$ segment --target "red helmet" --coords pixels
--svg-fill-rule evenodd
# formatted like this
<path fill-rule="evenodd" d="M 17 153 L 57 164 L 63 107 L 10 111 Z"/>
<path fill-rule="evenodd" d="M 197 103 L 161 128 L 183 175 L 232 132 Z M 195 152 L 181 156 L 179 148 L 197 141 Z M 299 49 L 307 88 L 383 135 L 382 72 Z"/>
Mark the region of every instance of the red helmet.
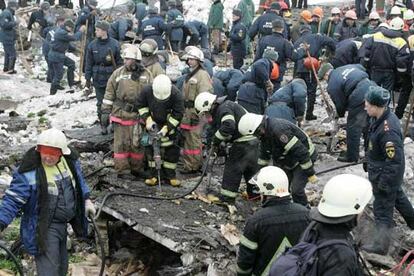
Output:
<path fill-rule="evenodd" d="M 319 69 L 320 64 L 319 60 L 313 57 L 306 57 L 304 60 L 304 65 L 307 70 L 312 70 L 312 64 L 316 71 Z"/>
<path fill-rule="evenodd" d="M 280 10 L 284 11 L 282 10 L 288 10 L 289 9 L 287 4 L 283 1 L 279 1 L 280 6 Z"/>

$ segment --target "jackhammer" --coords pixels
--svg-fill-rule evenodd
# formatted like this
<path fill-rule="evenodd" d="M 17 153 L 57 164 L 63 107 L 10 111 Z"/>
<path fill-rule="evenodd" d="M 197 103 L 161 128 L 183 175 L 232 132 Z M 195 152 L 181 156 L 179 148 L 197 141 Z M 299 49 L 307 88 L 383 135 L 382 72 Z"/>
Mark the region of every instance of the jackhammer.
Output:
<path fill-rule="evenodd" d="M 153 128 L 148 132 L 149 136 L 148 144 L 152 146 L 153 152 L 153 160 L 155 164 L 155 168 L 157 172 L 157 176 L 159 188 L 159 191 L 162 192 L 161 183 L 161 169 L 162 165 L 161 154 L 161 140 L 162 134 L 159 133 L 159 131 L 158 127 L 154 124 Z"/>

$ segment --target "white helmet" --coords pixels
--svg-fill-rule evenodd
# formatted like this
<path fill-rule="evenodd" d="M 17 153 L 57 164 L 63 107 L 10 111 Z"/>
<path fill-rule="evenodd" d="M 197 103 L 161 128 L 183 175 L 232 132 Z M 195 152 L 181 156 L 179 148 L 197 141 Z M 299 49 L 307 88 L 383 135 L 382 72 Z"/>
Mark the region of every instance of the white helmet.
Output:
<path fill-rule="evenodd" d="M 369 20 L 379 20 L 380 18 L 379 14 L 375 11 L 372 11 L 369 15 Z"/>
<path fill-rule="evenodd" d="M 51 128 L 42 132 L 38 137 L 37 140 L 37 145 L 49 146 L 50 147 L 60 148 L 63 154 L 67 155 L 71 153 L 70 149 L 68 147 L 67 139 L 64 133 L 61 131 L 55 128 Z"/>
<path fill-rule="evenodd" d="M 318 206 L 319 213 L 326 217 L 335 218 L 358 214 L 362 213 L 365 207 L 369 202 L 372 196 L 372 187 L 370 182 L 366 179 L 357 175 L 347 174 L 341 174 L 333 177 L 328 181 L 324 188 L 321 200 Z"/>
<path fill-rule="evenodd" d="M 260 194 L 265 195 L 275 196 L 282 197 L 290 195 L 289 190 L 289 183 L 288 178 L 285 172 L 281 169 L 277 167 L 273 166 L 268 166 L 261 169 L 249 182 L 250 183 L 258 186 L 259 192 Z"/>
<path fill-rule="evenodd" d="M 165 74 L 161 74 L 154 78 L 152 85 L 153 93 L 153 94 L 155 98 L 162 101 L 167 99 L 170 97 L 171 93 L 172 86 L 170 78 L 166 75 Z"/>
<path fill-rule="evenodd" d="M 153 55 L 157 53 L 158 49 L 158 45 L 156 41 L 153 39 L 144 39 L 140 44 L 139 48 L 143 54 L 144 53 L 145 53 Z"/>
<path fill-rule="evenodd" d="M 408 9 L 404 12 L 403 19 L 406 20 L 413 20 L 414 18 L 414 11 L 410 9 Z"/>
<path fill-rule="evenodd" d="M 186 60 L 190 58 L 198 60 L 201 62 L 205 61 L 204 60 L 204 55 L 202 51 L 198 48 L 193 46 L 194 47 L 189 48 L 183 56 L 182 58 L 185 60 Z"/>
<path fill-rule="evenodd" d="M 385 22 L 381 23 L 379 26 L 378 24 L 378 28 L 384 28 L 388 29 L 391 27 Z"/>
<path fill-rule="evenodd" d="M 394 6 L 391 8 L 390 15 L 394 15 L 401 16 L 401 9 L 399 7 L 395 6 Z"/>
<path fill-rule="evenodd" d="M 331 9 L 331 14 L 341 14 L 341 10 L 337 7 L 335 7 Z"/>
<path fill-rule="evenodd" d="M 389 25 L 391 30 L 394 30 L 399 31 L 403 29 L 404 25 L 404 21 L 400 17 L 396 17 L 391 20 Z"/>
<path fill-rule="evenodd" d="M 210 111 L 214 102 L 217 98 L 217 97 L 218 96 L 208 92 L 201 92 L 195 99 L 194 106 L 198 113 L 201 114 L 201 113 Z"/>
<path fill-rule="evenodd" d="M 142 60 L 142 57 L 140 49 L 136 45 L 128 44 L 125 48 L 123 52 L 122 58 L 125 59 L 129 59 Z"/>
<path fill-rule="evenodd" d="M 254 133 L 259 126 L 263 120 L 263 115 L 260 115 L 252 113 L 246 113 L 246 114 L 242 116 L 240 120 L 238 125 L 238 129 L 241 135 L 250 135 L 254 134 Z"/>

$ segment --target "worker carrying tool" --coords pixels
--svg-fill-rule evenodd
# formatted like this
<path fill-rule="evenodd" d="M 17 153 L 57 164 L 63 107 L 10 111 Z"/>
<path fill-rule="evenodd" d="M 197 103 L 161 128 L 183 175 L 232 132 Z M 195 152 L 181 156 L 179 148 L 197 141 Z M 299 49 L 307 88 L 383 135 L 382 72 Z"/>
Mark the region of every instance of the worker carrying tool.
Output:
<path fill-rule="evenodd" d="M 140 122 L 150 136 L 146 135 L 152 143 L 157 143 L 159 137 L 159 142 L 162 164 L 161 178 L 163 178 L 171 185 L 175 187 L 180 185 L 180 181 L 176 177 L 176 169 L 179 156 L 180 150 L 176 142 L 177 134 L 177 128 L 180 123 L 184 113 L 184 101 L 182 95 L 178 89 L 172 85 L 171 81 L 168 76 L 161 74 L 154 79 L 152 86 L 145 86 L 138 98 L 137 105 L 140 118 Z M 159 155 L 154 153 L 154 147 L 147 142 L 143 141 L 150 171 L 150 176 L 144 181 L 147 185 L 152 186 L 160 184 L 157 177 L 156 164 L 154 157 Z"/>

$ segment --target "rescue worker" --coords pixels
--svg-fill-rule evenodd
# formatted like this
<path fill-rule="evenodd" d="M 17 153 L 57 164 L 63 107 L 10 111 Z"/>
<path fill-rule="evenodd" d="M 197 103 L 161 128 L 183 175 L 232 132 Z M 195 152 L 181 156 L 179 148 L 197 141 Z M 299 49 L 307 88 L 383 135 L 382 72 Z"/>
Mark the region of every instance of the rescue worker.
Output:
<path fill-rule="evenodd" d="M 410 52 L 406 41 L 402 37 L 402 30 L 404 23 L 402 19 L 397 17 L 391 20 L 389 29 L 383 29 L 376 33 L 364 43 L 365 56 L 364 59 L 366 66 L 365 67 L 370 69 L 370 75 L 371 79 L 381 86 L 390 91 L 394 89 L 396 77 L 396 72 L 403 73 L 407 71 L 407 66 L 410 56 Z M 379 56 L 382 58 L 377 58 Z"/>
<path fill-rule="evenodd" d="M 286 62 L 292 58 L 293 48 L 293 44 L 283 37 L 284 22 L 280 20 L 275 20 L 272 22 L 273 34 L 265 36 L 260 39 L 256 52 L 255 61 L 256 61 L 262 57 L 264 50 L 268 48 L 272 49 L 278 53 L 278 58 L 276 62 L 279 66 L 279 76 L 275 84 L 274 89 L 278 89 L 283 79 L 286 69 L 287 69 Z"/>
<path fill-rule="evenodd" d="M 120 46 L 118 41 L 108 36 L 108 31 L 111 25 L 106 21 L 97 21 L 95 28 L 95 38 L 87 47 L 85 63 L 85 76 L 86 82 L 85 87 L 91 90 L 92 80 L 93 82 L 93 86 L 96 94 L 97 104 L 97 114 L 101 127 L 102 127 L 101 132 L 103 135 L 107 135 L 107 128 L 103 126 L 101 118 L 101 108 L 105 93 L 107 83 L 113 72 L 120 66 L 122 66 L 122 61 L 120 51 Z"/>
<path fill-rule="evenodd" d="M 313 208 L 310 212 L 310 217 L 312 221 L 304 232 L 301 241 L 308 242 L 322 246 L 323 243 L 333 243 L 320 248 L 317 253 L 316 267 L 317 275 L 325 276 L 332 275 L 350 275 L 354 276 L 363 275 L 362 266 L 359 261 L 359 257 L 358 250 L 351 231 L 357 226 L 359 218 L 372 196 L 372 189 L 369 181 L 359 176 L 348 174 L 341 174 L 333 177 L 328 181 L 323 190 L 322 198 L 317 208 Z M 275 270 L 276 266 L 271 268 L 270 276 L 275 276 L 279 275 Z"/>
<path fill-rule="evenodd" d="M 356 13 L 352 10 L 348 10 L 345 14 L 344 18 L 342 22 L 336 26 L 334 33 L 334 39 L 337 41 L 341 41 L 345 39 L 357 37 L 358 35 L 358 31 L 357 18 Z"/>
<path fill-rule="evenodd" d="M 257 174 L 250 182 L 256 186 L 261 196 L 262 208 L 258 210 L 251 216 L 247 219 L 240 242 L 237 260 L 237 276 L 250 275 L 269 275 L 270 269 L 273 261 L 285 251 L 285 249 L 294 245 L 299 241 L 302 233 L 306 228 L 309 222 L 308 209 L 298 204 L 292 202 L 289 190 L 289 183 L 287 175 L 282 169 L 272 166 L 268 166 L 261 169 Z"/>
<path fill-rule="evenodd" d="M 398 6 L 393 6 L 387 15 L 387 17 L 386 17 L 388 22 L 389 22 L 393 19 L 399 17 L 399 18 L 403 18 L 403 16 L 401 10 Z"/>
<path fill-rule="evenodd" d="M 359 49 L 361 48 L 362 44 L 362 43 L 359 38 L 349 38 L 351 39 L 346 39 L 339 42 L 336 45 L 335 55 L 332 58 L 331 63 L 335 69 L 336 68 L 350 64 L 355 64 L 360 63 L 360 58 Z"/>
<path fill-rule="evenodd" d="M 242 15 L 241 18 L 242 23 L 246 26 L 247 30 L 251 25 L 255 14 L 255 9 L 254 4 L 252 0 L 241 0 L 236 7 L 236 9 L 240 10 Z"/>
<path fill-rule="evenodd" d="M 184 110 L 184 101 L 181 93 L 176 87 L 172 85 L 168 76 L 161 74 L 154 78 L 152 85 L 147 85 L 139 95 L 137 103 L 141 124 L 145 127 L 149 136 L 158 136 L 160 140 L 160 146 L 162 166 L 161 177 L 167 181 L 170 185 L 176 187 L 180 185 L 180 181 L 176 177 L 176 169 L 180 154 L 180 149 L 176 141 L 177 133 L 177 129 L 183 116 Z M 153 144 L 145 145 L 145 149 L 150 173 L 149 177 L 145 180 L 145 184 L 152 186 L 157 185 L 158 181 L 154 156 Z"/>
<path fill-rule="evenodd" d="M 158 13 L 158 11 L 156 7 L 149 9 L 149 16 L 142 21 L 142 25 L 138 27 L 140 31 L 138 32 L 142 34 L 142 40 L 150 38 L 155 40 L 156 41 L 158 45 L 158 49 L 163 50 L 164 48 L 164 42 L 162 38 L 162 36 L 163 32 L 167 30 L 167 26 L 162 18 Z"/>
<path fill-rule="evenodd" d="M 341 152 L 338 161 L 343 162 L 359 162 L 359 149 L 361 134 L 363 134 L 365 140 L 367 132 L 367 115 L 364 109 L 365 95 L 371 86 L 376 86 L 375 82 L 368 79 L 368 74 L 363 66 L 359 64 L 355 64 L 347 65 L 333 69 L 332 65 L 328 63 L 322 66 L 318 73 L 318 78 L 327 80 L 327 91 L 331 98 L 336 108 L 336 115 L 340 117 L 344 117 L 347 110 L 348 112 L 346 130 L 346 140 L 347 150 Z"/>
<path fill-rule="evenodd" d="M 243 72 L 237 69 L 226 69 L 228 70 L 218 71 L 214 74 L 214 77 L 220 80 L 222 85 L 223 85 L 224 90 L 223 94 L 227 96 L 226 100 L 235 101 L 237 96 L 237 92 L 239 89 L 241 84 L 244 77 L 244 76 Z M 215 93 L 214 94 L 218 95 L 214 89 Z"/>
<path fill-rule="evenodd" d="M 321 33 L 321 27 L 323 16 L 323 12 L 322 8 L 318 7 L 315 7 L 312 11 L 312 20 L 310 24 L 311 26 L 312 33 L 317 34 L 317 33 Z"/>
<path fill-rule="evenodd" d="M 300 17 L 298 21 L 294 24 L 293 25 L 290 32 L 292 43 L 295 43 L 299 38 L 301 34 L 300 33 L 300 29 L 305 25 L 309 25 L 312 20 L 312 15 L 310 11 L 306 10 L 305 10 L 300 13 Z"/>
<path fill-rule="evenodd" d="M 232 13 L 233 19 L 233 24 L 229 34 L 230 44 L 230 49 L 233 61 L 233 69 L 240 69 L 243 65 L 243 61 L 247 53 L 247 49 L 245 41 L 247 29 L 241 21 L 242 14 L 240 10 L 234 9 Z"/>
<path fill-rule="evenodd" d="M 252 135 L 241 135 L 238 130 L 238 123 L 241 117 L 248 112 L 243 107 L 236 103 L 228 100 L 224 97 L 219 98 L 215 95 L 208 92 L 202 92 L 195 98 L 195 108 L 200 116 L 207 115 L 212 117 L 212 149 L 217 155 L 221 147 L 226 147 L 230 144 L 224 167 L 223 177 L 219 194 L 217 194 L 218 198 L 213 200 L 225 203 L 234 204 L 239 191 L 240 183 L 243 177 L 246 183 L 252 178 L 257 171 L 258 145 L 258 139 Z M 257 196 L 253 191 L 251 184 L 247 184 L 247 195 L 250 200 Z"/>
<path fill-rule="evenodd" d="M 403 19 L 405 24 L 403 30 L 405 34 L 405 37 L 408 37 L 410 33 L 410 28 L 412 25 L 414 21 L 414 11 L 410 9 L 408 9 L 404 12 Z"/>
<path fill-rule="evenodd" d="M 144 86 L 152 83 L 152 78 L 150 72 L 144 68 L 141 62 L 142 58 L 141 53 L 138 47 L 134 45 L 128 45 L 123 52 L 124 65 L 113 72 L 107 84 L 102 107 L 101 122 L 104 129 L 112 122 L 114 127 L 114 167 L 119 177 L 122 178 L 128 174 L 127 170 L 130 170 L 131 174 L 138 177 L 143 176 L 142 167 L 143 169 L 144 150 L 140 142 L 142 131 L 138 118 L 138 111 L 136 104 L 138 98 Z"/>
<path fill-rule="evenodd" d="M 256 135 L 260 140 L 260 147 L 258 163 L 259 166 L 267 166 L 271 159 L 273 159 L 273 164 L 283 169 L 289 177 L 289 189 L 292 195 L 293 201 L 304 206 L 308 206 L 308 201 L 305 192 L 305 187 L 307 182 L 316 183 L 318 180 L 315 174 L 314 163 L 317 157 L 317 153 L 311 140 L 304 131 L 297 126 L 285 120 L 276 118 L 270 118 L 266 116 L 251 113 L 247 113 L 240 119 L 238 127 L 240 134 L 245 135 Z"/>
<path fill-rule="evenodd" d="M 126 36 L 127 32 L 132 30 L 133 26 L 133 21 L 130 19 L 123 18 L 119 18 L 114 22 L 110 24 L 110 27 L 108 31 L 109 36 L 114 39 L 120 42 L 127 40 Z"/>
<path fill-rule="evenodd" d="M 379 14 L 375 11 L 374 11 L 369 14 L 369 16 L 368 21 L 362 24 L 359 30 L 359 36 L 363 36 L 367 34 L 374 34 L 376 31 L 380 23 L 381 23 Z"/>
<path fill-rule="evenodd" d="M 61 90 L 65 89 L 59 84 L 64 74 L 64 70 L 63 66 L 67 66 L 67 78 L 69 89 L 67 92 L 72 93 L 74 92 L 74 85 L 79 84 L 79 81 L 75 82 L 74 79 L 75 63 L 72 59 L 64 54 L 68 51 L 74 51 L 75 47 L 70 43 L 80 39 L 82 34 L 85 30 L 85 27 L 81 27 L 75 34 L 70 34 L 74 31 L 75 26 L 74 22 L 70 19 L 66 19 L 61 27 L 56 30 L 50 44 L 50 49 L 48 54 L 48 58 L 49 64 L 52 69 L 52 81 L 50 91 L 50 95 L 56 95 L 57 90 Z"/>
<path fill-rule="evenodd" d="M 335 7 L 331 9 L 331 17 L 324 20 L 321 25 L 321 31 L 320 33 L 324 34 L 332 38 L 333 38 L 334 32 L 336 28 L 337 25 L 341 23 L 341 10 L 337 7 Z"/>
<path fill-rule="evenodd" d="M 65 136 L 62 131 L 53 128 L 43 131 L 37 138 L 37 145 L 26 152 L 20 165 L 14 172 L 12 181 L 3 198 L 0 207 L 0 233 L 8 226 L 21 211 L 23 212 L 20 228 L 21 238 L 26 252 L 34 256 L 36 265 L 37 275 L 44 275 L 57 276 L 66 275 L 68 270 L 67 234 L 67 224 L 70 223 L 76 236 L 86 238 L 88 230 L 87 216 L 95 216 L 95 208 L 89 197 L 90 191 L 84 178 L 79 159 L 79 155 L 73 148 L 69 147 Z"/>
<path fill-rule="evenodd" d="M 278 56 L 277 52 L 269 48 L 264 51 L 263 57 L 251 65 L 251 71 L 245 74 L 245 82 L 241 85 L 237 94 L 237 102 L 245 108 L 249 112 L 263 115 L 267 102 L 268 95 L 272 94 L 274 90 L 274 85 L 273 81 L 277 81 L 278 76 L 272 77 L 273 69 L 279 67 L 276 63 Z"/>
<path fill-rule="evenodd" d="M 318 60 L 322 48 L 326 48 L 329 52 L 334 53 L 335 51 L 335 43 L 333 39 L 319 34 L 312 34 L 311 29 L 309 25 L 303 25 L 301 28 L 301 36 L 294 44 L 294 50 L 292 58 L 295 62 L 295 71 L 294 75 L 302 79 L 306 82 L 308 95 L 307 96 L 307 100 L 306 121 L 315 120 L 317 117 L 313 114 L 316 95 L 317 81 L 312 71 L 312 62 L 316 70 L 319 68 L 317 58 Z M 311 57 L 310 59 L 307 54 L 308 50 Z"/>
<path fill-rule="evenodd" d="M 272 34 L 272 29 L 273 27 L 272 22 L 276 20 L 277 19 L 283 21 L 285 26 L 286 25 L 286 24 L 283 18 L 279 15 L 280 5 L 279 3 L 275 2 L 270 5 L 270 6 L 263 15 L 259 16 L 253 23 L 251 27 L 249 28 L 248 33 L 250 40 L 254 40 L 255 36 L 258 35 L 260 39 L 263 36 Z M 284 38 L 288 38 L 287 28 L 284 26 L 284 29 L 283 34 Z"/>
<path fill-rule="evenodd" d="M 8 74 L 15 74 L 16 53 L 15 44 L 17 36 L 16 35 L 16 29 L 19 23 L 15 18 L 14 14 L 18 6 L 17 1 L 11 0 L 7 4 L 7 8 L 3 10 L 0 14 L 0 40 L 2 43 L 4 51 L 4 59 L 3 72 L 6 72 Z"/>
<path fill-rule="evenodd" d="M 134 3 L 134 10 L 131 14 L 135 15 L 135 19 L 137 20 L 138 26 L 139 28 L 141 25 L 143 20 L 147 15 L 149 11 L 148 6 L 147 4 L 143 3 Z"/>
<path fill-rule="evenodd" d="M 366 12 L 366 0 L 355 0 L 355 4 L 357 19 L 362 20 L 366 19 L 365 18 Z"/>
<path fill-rule="evenodd" d="M 184 97 L 185 112 L 182 120 L 180 126 L 182 134 L 183 140 L 182 158 L 184 165 L 183 170 L 179 172 L 183 174 L 191 174 L 198 173 L 202 165 L 202 145 L 201 136 L 202 128 L 199 122 L 198 115 L 194 107 L 195 98 L 202 92 L 213 92 L 213 88 L 210 77 L 206 70 L 202 66 L 204 56 L 201 50 L 193 46 L 182 58 L 186 60 L 189 67 L 190 73 L 185 76 L 185 80 L 182 88 L 182 92 Z"/>
<path fill-rule="evenodd" d="M 27 27 L 28 31 L 32 30 L 32 27 L 34 23 L 35 23 L 39 24 L 40 28 L 39 34 L 42 35 L 45 28 L 49 26 L 49 22 L 51 21 L 50 8 L 50 3 L 46 1 L 45 1 L 41 3 L 40 8 L 40 9 L 31 13 Z"/>
<path fill-rule="evenodd" d="M 207 25 L 210 32 L 210 39 L 212 42 L 213 50 L 212 48 L 213 54 L 217 54 L 220 52 L 222 40 L 221 38 L 221 34 L 223 30 L 224 25 L 223 18 L 223 12 L 224 8 L 223 3 L 219 0 L 215 0 L 212 4 L 210 8 L 208 20 Z"/>
<path fill-rule="evenodd" d="M 413 80 L 413 70 L 408 70 L 404 73 L 398 74 L 398 80 L 396 85 L 395 90 L 400 92 L 398 99 L 398 103 L 395 109 L 395 114 L 400 120 L 404 116 L 405 110 L 410 98 L 411 93 L 413 86 L 412 80 Z M 413 65 L 414 59 L 414 35 L 410 35 L 407 40 L 408 40 L 408 44 L 410 51 L 410 56 L 407 67 Z"/>
<path fill-rule="evenodd" d="M 414 229 L 414 211 L 413 207 L 402 188 L 405 165 L 404 147 L 403 142 L 404 137 L 402 136 L 400 122 L 396 116 L 387 106 L 390 100 L 390 92 L 380 87 L 371 87 L 365 97 L 366 102 L 365 107 L 368 115 L 371 119 L 369 127 L 367 155 L 368 159 L 366 164 L 364 164 L 364 170 L 368 172 L 368 177 L 372 184 L 374 196 L 373 210 L 376 226 L 375 232 L 370 241 L 364 245 L 362 249 L 368 252 L 384 255 L 387 254 L 391 239 L 391 230 L 395 224 L 393 220 L 394 206 L 404 219 L 410 229 Z"/>
<path fill-rule="evenodd" d="M 183 39 L 183 35 L 184 17 L 182 13 L 176 8 L 176 0 L 169 0 L 168 3 L 169 9 L 165 17 L 165 21 L 169 43 L 171 44 L 171 50 L 178 53 L 181 48 L 180 44 Z"/>
<path fill-rule="evenodd" d="M 87 0 L 86 2 L 86 6 L 84 6 L 81 10 L 80 14 L 76 21 L 75 27 L 75 31 L 78 31 L 82 25 L 86 25 L 87 31 L 86 30 L 87 36 L 87 45 L 94 38 L 95 32 L 95 25 L 98 20 L 99 20 L 99 16 L 97 8 L 98 3 L 97 0 Z"/>
<path fill-rule="evenodd" d="M 183 30 L 184 33 L 182 46 L 186 45 L 197 46 L 201 46 L 199 47 L 205 49 L 209 48 L 208 29 L 207 25 L 202 22 L 195 20 L 191 20 L 193 21 L 188 21 L 184 23 Z M 189 36 L 189 40 L 187 44 L 187 41 L 187 40 Z"/>
<path fill-rule="evenodd" d="M 56 24 L 45 28 L 43 29 L 43 33 L 42 37 L 46 38 L 43 40 L 42 47 L 42 53 L 44 57 L 47 64 L 47 75 L 46 80 L 49 84 L 50 83 L 52 82 L 53 74 L 52 69 L 49 63 L 48 58 L 48 54 L 50 50 L 50 45 L 55 33 L 63 24 L 66 18 L 62 16 L 58 16 L 56 20 Z"/>
<path fill-rule="evenodd" d="M 284 119 L 289 121 L 300 126 L 303 119 L 305 113 L 306 103 L 307 90 L 305 81 L 299 78 L 295 78 L 290 82 L 288 84 L 277 90 L 276 90 L 268 100 L 269 104 L 264 113 L 269 117 Z"/>
<path fill-rule="evenodd" d="M 158 76 L 158 75 L 165 74 L 165 70 L 162 66 L 160 62 L 159 58 L 157 54 L 158 50 L 157 43 L 155 40 L 151 39 L 145 39 L 140 43 L 139 48 L 140 49 L 142 56 L 142 60 L 141 62 L 144 67 L 151 73 L 152 78 L 154 78 Z"/>

